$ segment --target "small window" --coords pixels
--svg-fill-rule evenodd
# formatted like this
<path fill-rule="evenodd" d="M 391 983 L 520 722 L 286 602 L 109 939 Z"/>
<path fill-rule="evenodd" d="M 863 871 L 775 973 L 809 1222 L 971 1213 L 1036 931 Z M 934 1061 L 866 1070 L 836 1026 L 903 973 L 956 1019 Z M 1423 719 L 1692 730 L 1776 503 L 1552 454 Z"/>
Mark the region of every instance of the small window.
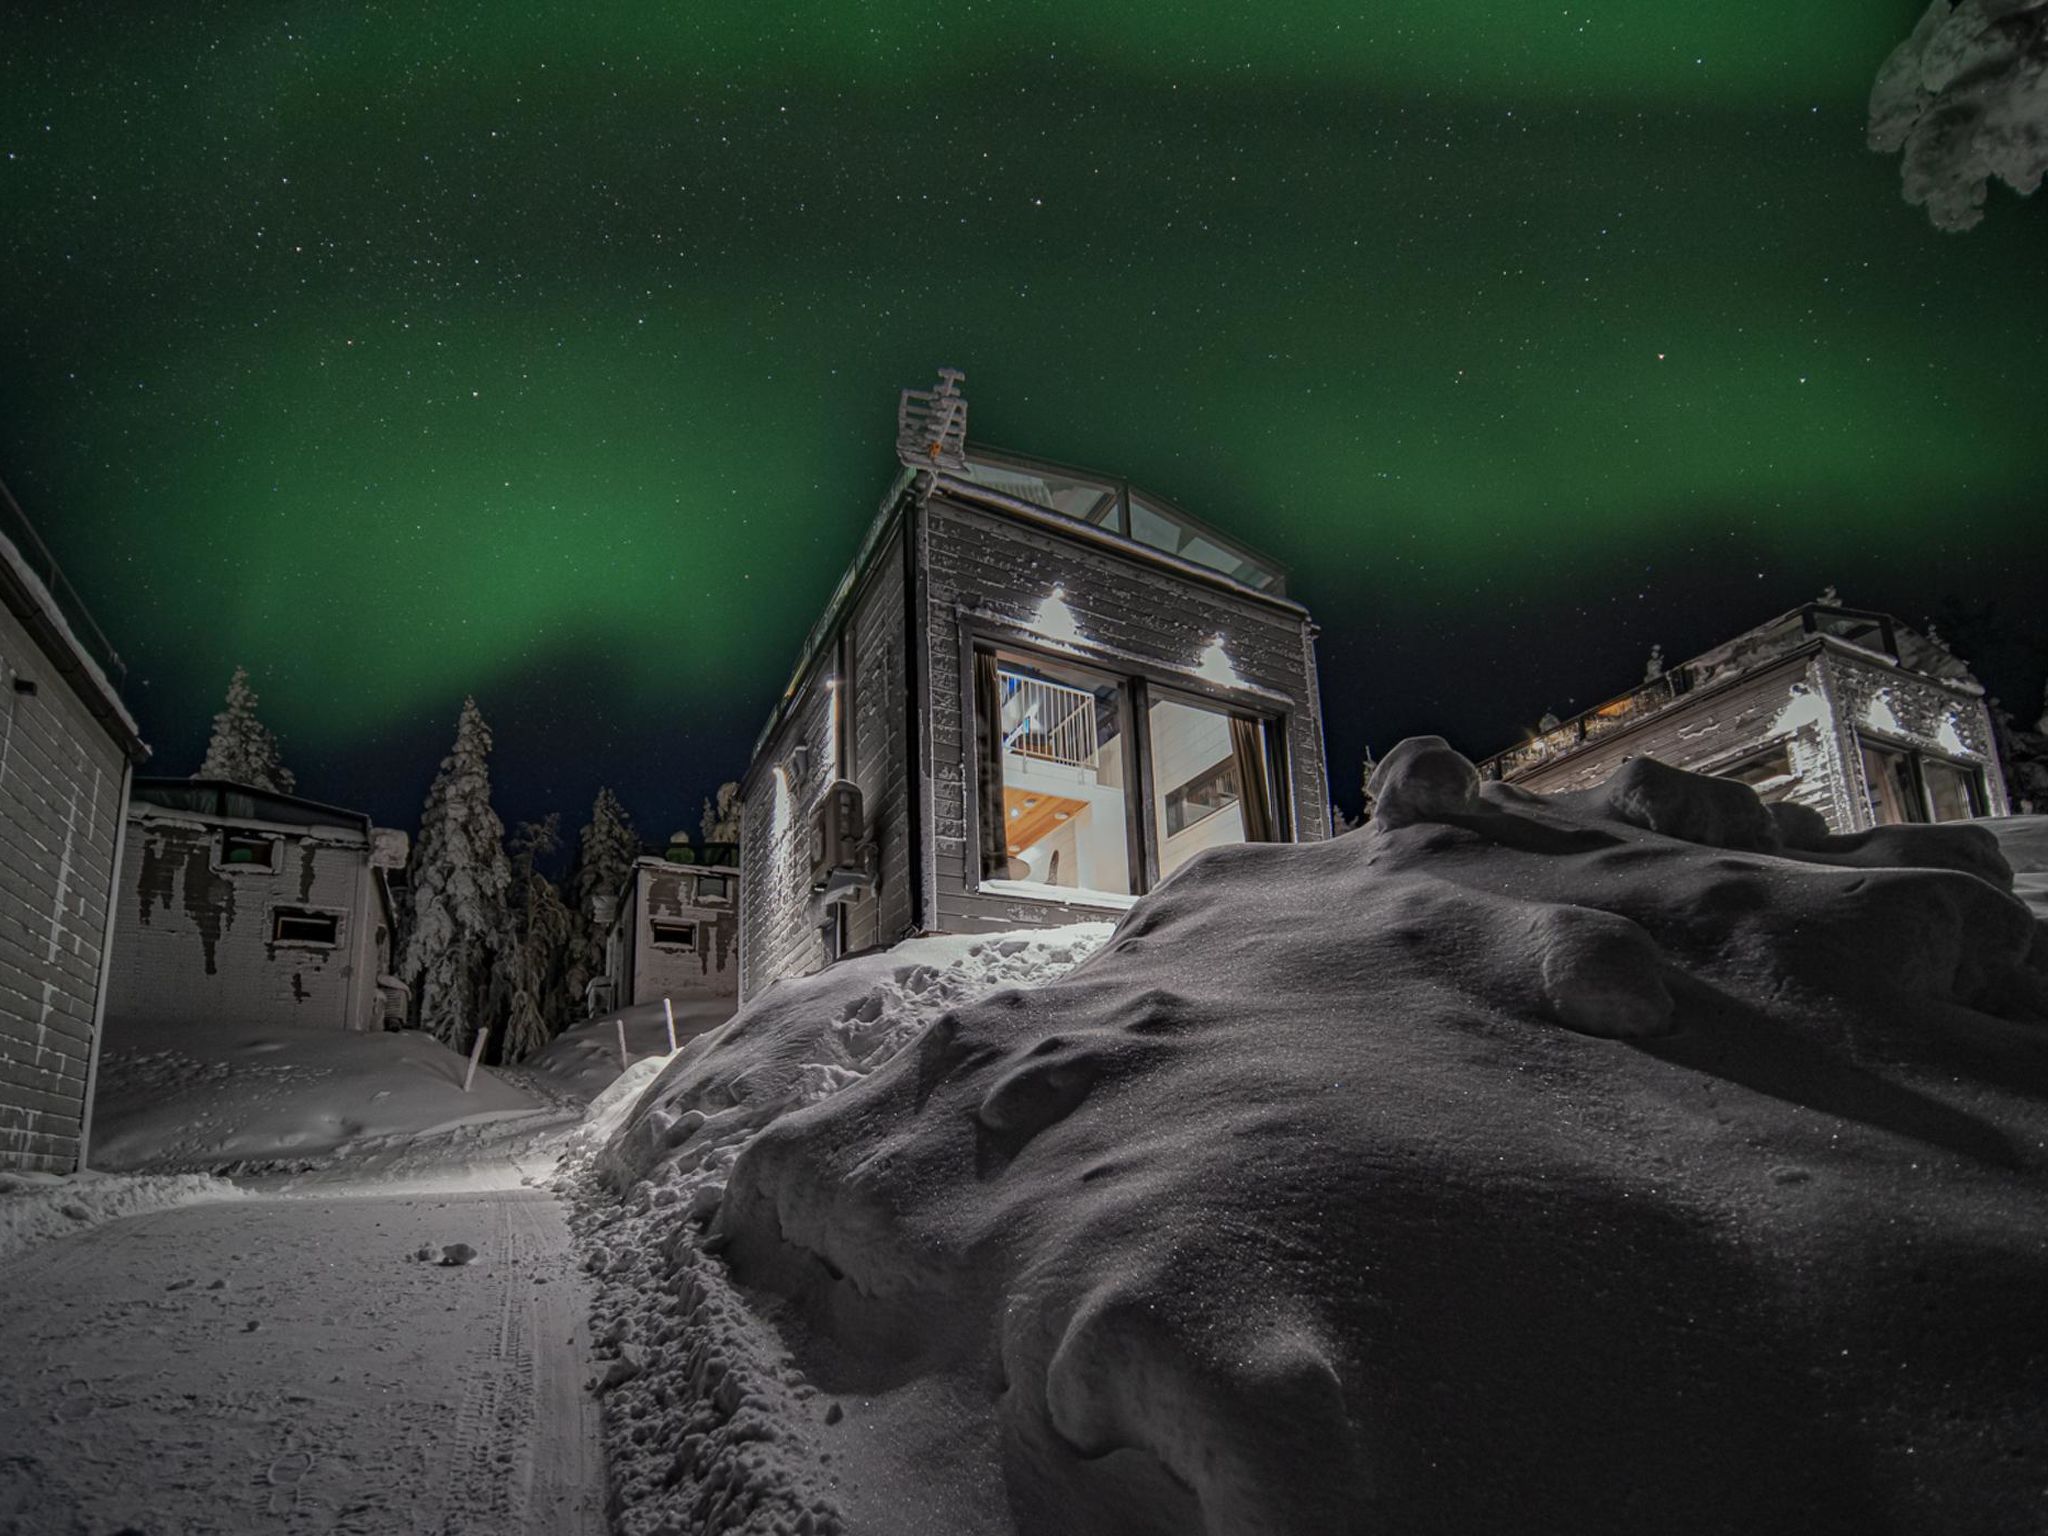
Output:
<path fill-rule="evenodd" d="M 338 943 L 340 914 L 309 909 L 280 907 L 272 910 L 271 943 L 332 948 Z"/>
<path fill-rule="evenodd" d="M 650 923 L 651 939 L 655 945 L 666 948 L 692 950 L 697 947 L 697 923 L 654 918 Z"/>
<path fill-rule="evenodd" d="M 1890 825 L 1927 820 L 1910 754 L 1865 740 L 1860 744 L 1872 821 L 1878 825 Z"/>
<path fill-rule="evenodd" d="M 1718 771 L 1714 776 L 1748 784 L 1766 804 L 1785 800 L 1800 785 L 1800 778 L 1793 769 L 1788 747 L 1782 745 L 1753 755 Z"/>
<path fill-rule="evenodd" d="M 732 877 L 723 875 L 699 875 L 696 880 L 695 898 L 698 904 L 710 906 L 730 904 L 732 897 Z"/>
<path fill-rule="evenodd" d="M 1982 775 L 1978 770 L 1960 764 L 1930 758 L 1922 760 L 1922 768 L 1932 819 L 1938 822 L 1964 820 L 1985 814 L 1985 806 Z"/>
<path fill-rule="evenodd" d="M 282 840 L 269 836 L 224 829 L 220 845 L 219 866 L 225 869 L 276 872 Z"/>

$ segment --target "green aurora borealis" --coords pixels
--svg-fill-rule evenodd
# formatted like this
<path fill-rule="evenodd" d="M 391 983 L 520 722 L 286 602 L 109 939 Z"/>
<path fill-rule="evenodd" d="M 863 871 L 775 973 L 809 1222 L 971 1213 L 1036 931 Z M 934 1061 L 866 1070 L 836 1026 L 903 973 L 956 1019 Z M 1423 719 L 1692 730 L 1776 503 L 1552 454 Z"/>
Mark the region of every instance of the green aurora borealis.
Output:
<path fill-rule="evenodd" d="M 1541 708 L 1585 704 L 1631 681 L 1651 639 L 1682 656 L 1809 595 L 1823 580 L 1915 619 L 1951 597 L 2039 613 L 2048 456 L 2043 205 L 1996 194 L 1983 228 L 1945 237 L 1899 199 L 1896 163 L 1862 146 L 1869 80 L 1921 6 L 1524 6 L 1478 0 L 1235 8 L 1150 3 L 950 5 L 11 6 L 0 24 L 0 469 L 136 667 L 131 693 L 166 771 L 189 771 L 231 665 L 249 664 L 308 792 L 408 820 L 466 690 L 497 723 L 508 816 L 582 809 L 598 781 L 620 782 L 651 831 L 694 820 L 695 796 L 732 775 L 889 476 L 895 390 L 963 366 L 978 439 L 1126 473 L 1277 555 L 1322 621 L 1334 780 L 1350 793 L 1358 747 L 1429 727 L 1489 751 Z"/>

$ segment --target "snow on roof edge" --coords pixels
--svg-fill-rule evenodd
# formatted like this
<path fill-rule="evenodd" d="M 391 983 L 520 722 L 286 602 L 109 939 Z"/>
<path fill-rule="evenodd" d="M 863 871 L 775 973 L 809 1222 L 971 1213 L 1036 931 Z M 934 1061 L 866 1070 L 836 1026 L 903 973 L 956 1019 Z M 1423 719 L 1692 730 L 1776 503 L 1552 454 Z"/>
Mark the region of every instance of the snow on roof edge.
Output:
<path fill-rule="evenodd" d="M 80 641 L 52 592 L 23 557 L 17 546 L 4 533 L 0 533 L 0 554 L 14 579 L 18 582 L 37 606 L 44 621 L 67 646 L 86 679 L 99 693 L 102 701 L 126 730 L 135 747 L 146 757 L 151 750 L 141 736 L 139 726 L 100 665 Z"/>

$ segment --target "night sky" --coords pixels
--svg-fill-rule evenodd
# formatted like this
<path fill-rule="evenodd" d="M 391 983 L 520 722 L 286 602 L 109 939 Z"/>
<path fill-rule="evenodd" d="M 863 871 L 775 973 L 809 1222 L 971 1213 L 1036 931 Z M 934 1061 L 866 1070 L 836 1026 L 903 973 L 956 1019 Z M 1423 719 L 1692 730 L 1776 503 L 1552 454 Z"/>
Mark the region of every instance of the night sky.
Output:
<path fill-rule="evenodd" d="M 580 819 L 598 783 L 617 785 L 649 835 L 696 824 L 699 797 L 743 768 L 750 743 L 891 474 L 895 391 L 964 367 L 976 440 L 1124 473 L 1281 559 L 1319 620 L 1333 780 L 1354 809 L 1359 752 L 1435 729 L 1477 756 L 1637 681 L 1652 641 L 1680 659 L 1836 583 L 1850 602 L 1957 617 L 2009 698 L 2039 694 L 2048 488 L 2048 202 L 1996 193 L 1982 228 L 1945 236 L 1899 198 L 1897 163 L 1863 146 L 1869 81 L 1923 7 L 1915 0 L 1817 6 L 1420 0 L 1345 5 L 1031 4 L 250 5 L 152 2 L 5 8 L 0 34 L 0 473 L 133 664 L 129 694 L 165 772 L 191 772 L 232 666 L 249 665 L 304 792 L 409 826 L 468 690 L 496 726 L 500 812 Z"/>

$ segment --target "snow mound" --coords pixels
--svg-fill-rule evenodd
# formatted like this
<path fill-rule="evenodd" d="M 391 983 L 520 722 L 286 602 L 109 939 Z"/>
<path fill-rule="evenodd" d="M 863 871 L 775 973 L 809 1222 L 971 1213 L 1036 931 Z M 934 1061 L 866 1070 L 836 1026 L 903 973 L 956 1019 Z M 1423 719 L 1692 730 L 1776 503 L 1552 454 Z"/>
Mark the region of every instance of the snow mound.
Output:
<path fill-rule="evenodd" d="M 0 1262 L 41 1243 L 122 1217 L 204 1201 L 244 1198 L 244 1192 L 216 1176 L 194 1174 L 126 1177 L 89 1172 L 70 1176 L 0 1173 Z"/>
<path fill-rule="evenodd" d="M 834 1512 L 850 1531 L 986 1530 L 1069 1536 L 1404 1531 L 2022 1530 L 2035 1522 L 2048 1465 L 2048 1313 L 2032 1302 L 2048 1283 L 2048 945 L 1989 833 L 1969 826 L 1891 828 L 1843 838 L 1738 786 L 1635 760 L 1601 788 L 1549 798 L 1487 783 L 1441 741 L 1421 739 L 1380 765 L 1372 827 L 1329 843 L 1212 850 L 1132 909 L 1100 952 L 1061 979 L 890 1013 L 919 972 L 889 955 L 775 991 L 663 1073 L 605 1159 L 647 1224 L 605 1255 L 620 1286 L 662 1299 L 660 1343 L 733 1400 L 721 1425 L 636 1398 L 648 1441 L 624 1459 L 635 1493 L 692 1529 L 788 1529 L 721 1492 L 751 1487 L 727 1436 L 784 1435 L 780 1457 L 834 1456 Z"/>
<path fill-rule="evenodd" d="M 413 1137 L 534 1114 L 544 1107 L 537 1098 L 480 1067 L 470 1093 L 462 1090 L 467 1061 L 421 1032 L 356 1034 L 289 1027 L 158 1026 L 128 1022 L 110 1033 L 102 1054 L 92 1153 L 95 1164 L 114 1169 L 254 1169 L 281 1164 L 302 1166 L 380 1139 Z"/>
<path fill-rule="evenodd" d="M 519 1065 L 518 1072 L 543 1075 L 549 1087 L 587 1103 L 596 1099 L 620 1076 L 619 1024 L 625 1024 L 628 1058 L 634 1064 L 650 1056 L 668 1057 L 668 1019 L 660 1002 L 630 1006 L 571 1026 Z M 686 1043 L 726 1022 L 736 1009 L 736 998 L 720 997 L 687 1000 L 673 1005 L 677 1041 Z"/>
<path fill-rule="evenodd" d="M 912 940 L 886 953 L 847 960 L 816 976 L 779 983 L 722 1028 L 687 1042 L 674 1056 L 637 1061 L 593 1102 L 570 1157 L 625 1202 L 583 1203 L 574 1217 L 587 1268 L 598 1281 L 597 1333 L 609 1358 L 600 1376 L 615 1510 L 625 1536 L 701 1530 L 827 1534 L 846 1528 L 824 1441 L 841 1412 L 794 1368 L 775 1330 L 755 1314 L 701 1238 L 703 1225 L 716 1212 L 731 1166 L 750 1139 L 780 1116 L 863 1081 L 950 1009 L 998 989 L 1037 985 L 1069 970 L 1109 938 L 1106 923 L 1024 933 Z"/>

